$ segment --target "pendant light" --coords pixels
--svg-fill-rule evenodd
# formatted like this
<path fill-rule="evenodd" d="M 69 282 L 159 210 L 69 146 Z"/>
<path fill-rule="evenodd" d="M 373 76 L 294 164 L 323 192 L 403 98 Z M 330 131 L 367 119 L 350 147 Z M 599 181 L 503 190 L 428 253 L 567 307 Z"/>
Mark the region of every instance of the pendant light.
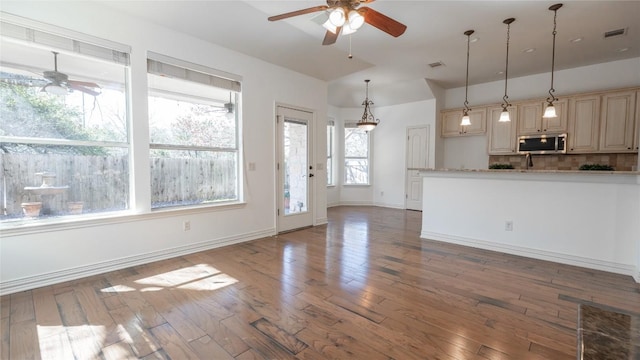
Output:
<path fill-rule="evenodd" d="M 553 118 L 557 117 L 556 109 L 553 103 L 555 101 L 557 101 L 557 99 L 554 95 L 555 90 L 553 85 L 554 79 L 555 52 L 556 36 L 557 32 L 556 30 L 556 26 L 557 10 L 561 8 L 564 5 L 561 3 L 551 5 L 548 10 L 554 11 L 554 25 L 552 34 L 553 34 L 552 60 L 551 73 L 551 86 L 549 92 L 550 97 L 547 98 L 547 106 L 544 113 L 543 118 Z"/>
<path fill-rule="evenodd" d="M 502 111 L 498 122 L 510 122 L 510 116 L 508 111 L 508 107 L 512 105 L 508 101 L 507 89 L 508 73 L 509 46 L 510 34 L 510 26 L 515 20 L 515 18 L 508 18 L 502 22 L 507 25 L 507 43 L 506 52 L 505 75 L 505 92 L 503 98 L 504 102 L 502 105 Z"/>
<path fill-rule="evenodd" d="M 463 114 L 460 125 L 463 126 L 467 126 L 471 125 L 469 114 L 467 113 L 471 110 L 468 106 L 468 88 L 469 66 L 469 59 L 470 41 L 470 37 L 474 32 L 474 30 L 468 30 L 463 33 L 467 36 L 467 53 L 466 74 L 465 97 L 464 107 Z"/>
<path fill-rule="evenodd" d="M 373 101 L 368 100 L 368 88 L 370 80 L 364 80 L 366 84 L 366 95 L 365 99 L 362 104 L 364 107 L 364 112 L 361 119 L 357 124 L 357 127 L 362 129 L 368 132 L 374 129 L 379 124 L 379 119 L 375 118 L 370 109 L 370 106 L 374 104 Z"/>

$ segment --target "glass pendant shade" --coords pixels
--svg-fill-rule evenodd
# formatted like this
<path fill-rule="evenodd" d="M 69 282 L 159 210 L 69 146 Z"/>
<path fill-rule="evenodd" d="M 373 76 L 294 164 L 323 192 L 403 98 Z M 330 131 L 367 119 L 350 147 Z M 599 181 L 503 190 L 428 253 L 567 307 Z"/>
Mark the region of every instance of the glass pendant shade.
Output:
<path fill-rule="evenodd" d="M 377 125 L 376 123 L 367 123 L 360 122 L 357 126 L 367 132 L 374 130 Z"/>
<path fill-rule="evenodd" d="M 461 121 L 460 125 L 463 126 L 467 126 L 471 125 L 471 123 L 469 115 L 465 113 L 462 118 Z"/>
<path fill-rule="evenodd" d="M 510 116 L 508 110 L 504 109 L 503 110 L 500 115 L 499 120 L 499 122 L 510 122 Z"/>
<path fill-rule="evenodd" d="M 337 30 L 337 28 L 336 26 L 332 24 L 330 20 L 328 20 L 321 25 L 327 30 L 335 34 Z"/>
<path fill-rule="evenodd" d="M 553 118 L 557 117 L 556 110 L 553 104 L 549 104 L 546 108 L 544 114 L 543 113 L 543 118 Z"/>
<path fill-rule="evenodd" d="M 357 29 L 353 29 L 350 25 L 349 23 L 345 23 L 345 24 L 342 28 L 341 33 L 344 35 L 349 35 L 355 33 Z"/>

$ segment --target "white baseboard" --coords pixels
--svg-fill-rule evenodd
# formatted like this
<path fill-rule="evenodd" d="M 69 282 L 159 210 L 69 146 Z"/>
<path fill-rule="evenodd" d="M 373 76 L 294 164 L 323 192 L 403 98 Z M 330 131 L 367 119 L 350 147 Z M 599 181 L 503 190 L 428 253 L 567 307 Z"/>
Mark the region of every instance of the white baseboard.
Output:
<path fill-rule="evenodd" d="M 505 253 L 533 258 L 598 270 L 632 276 L 636 282 L 640 282 L 640 276 L 635 266 L 594 259 L 547 251 L 509 245 L 468 238 L 461 237 L 444 234 L 422 231 L 420 237 L 424 239 L 440 241 Z"/>
<path fill-rule="evenodd" d="M 389 208 L 397 209 L 401 209 L 403 210 L 405 209 L 405 205 L 403 204 L 392 204 L 379 202 L 375 202 L 374 201 L 373 206 Z"/>
<path fill-rule="evenodd" d="M 320 218 L 316 219 L 315 226 L 322 225 L 324 225 L 328 223 L 328 218 L 326 217 L 322 218 Z"/>
<path fill-rule="evenodd" d="M 0 283 L 0 295 L 4 295 L 51 285 L 66 281 L 72 280 L 148 263 L 221 247 L 276 235 L 276 229 L 274 228 L 264 230 L 233 236 L 205 241 L 178 247 L 156 251 L 149 253 L 112 260 L 97 263 L 54 272 L 11 280 Z"/>

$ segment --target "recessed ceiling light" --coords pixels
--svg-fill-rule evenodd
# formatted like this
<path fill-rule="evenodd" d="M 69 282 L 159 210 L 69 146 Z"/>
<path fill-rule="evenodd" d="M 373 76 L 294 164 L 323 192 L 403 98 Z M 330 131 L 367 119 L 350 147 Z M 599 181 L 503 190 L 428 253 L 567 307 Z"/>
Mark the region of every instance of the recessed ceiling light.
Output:
<path fill-rule="evenodd" d="M 533 48 L 529 48 L 522 50 L 522 52 L 527 53 L 531 53 L 535 51 L 537 49 Z"/>
<path fill-rule="evenodd" d="M 568 40 L 572 43 L 577 43 L 582 41 L 583 39 L 582 37 L 579 37 L 575 38 Z"/>
<path fill-rule="evenodd" d="M 616 49 L 616 52 L 625 52 L 629 50 L 630 48 L 628 47 L 624 47 L 626 48 L 622 48 Z"/>

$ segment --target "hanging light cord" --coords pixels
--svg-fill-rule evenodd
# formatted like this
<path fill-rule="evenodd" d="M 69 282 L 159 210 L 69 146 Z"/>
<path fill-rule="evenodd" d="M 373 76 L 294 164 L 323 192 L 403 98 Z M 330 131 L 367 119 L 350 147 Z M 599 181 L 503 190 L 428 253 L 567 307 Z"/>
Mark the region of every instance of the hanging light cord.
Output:
<path fill-rule="evenodd" d="M 504 111 L 507 111 L 507 107 L 511 106 L 508 101 L 507 89 L 508 71 L 509 52 L 510 32 L 510 25 L 513 20 L 512 19 L 508 19 L 504 21 L 507 23 L 507 38 L 506 55 L 505 76 L 505 92 L 503 98 L 504 101 L 503 108 Z"/>
<path fill-rule="evenodd" d="M 557 9 L 555 9 L 554 12 L 554 19 L 553 38 L 552 57 L 551 80 L 551 87 L 549 91 L 549 93 L 550 97 L 546 99 L 549 104 L 549 105 L 553 105 L 553 102 L 557 100 L 557 99 L 554 95 L 555 90 L 553 85 L 554 83 L 554 75 L 555 57 L 556 33 L 557 35 L 556 27 Z"/>
<path fill-rule="evenodd" d="M 464 108 L 465 106 L 464 113 L 465 117 L 471 109 L 468 106 L 468 83 L 469 67 L 469 63 L 470 41 L 470 37 L 473 32 L 473 30 L 468 30 L 468 31 L 464 33 L 466 34 L 468 38 L 467 45 L 467 54 L 466 75 L 465 96 Z"/>

